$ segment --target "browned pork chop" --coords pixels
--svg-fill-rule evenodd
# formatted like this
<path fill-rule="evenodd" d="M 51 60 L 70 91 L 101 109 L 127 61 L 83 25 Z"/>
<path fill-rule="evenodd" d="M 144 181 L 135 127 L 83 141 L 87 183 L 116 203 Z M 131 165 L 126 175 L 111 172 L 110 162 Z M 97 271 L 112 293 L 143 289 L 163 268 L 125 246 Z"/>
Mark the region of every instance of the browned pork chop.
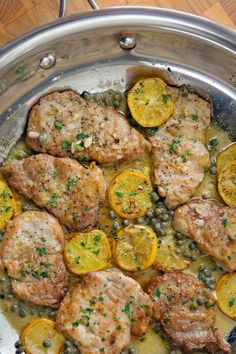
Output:
<path fill-rule="evenodd" d="M 211 306 L 215 303 L 214 296 L 206 289 L 201 281 L 197 280 L 194 276 L 181 272 L 171 272 L 157 277 L 150 282 L 146 290 L 150 295 L 154 302 L 153 315 L 154 319 L 159 320 L 163 328 L 170 337 L 171 343 L 174 349 L 179 349 L 187 353 L 198 350 L 206 350 L 211 353 L 215 353 L 219 350 L 223 353 L 231 353 L 230 345 L 226 341 L 221 335 L 218 329 L 214 327 L 215 319 L 215 312 Z M 201 299 L 202 305 L 196 306 L 197 302 Z"/>
<path fill-rule="evenodd" d="M 129 345 L 131 333 L 136 336 L 143 336 L 147 329 L 151 315 L 152 306 L 152 302 L 149 296 L 143 292 L 139 284 L 131 278 L 123 275 L 120 271 L 113 269 L 103 271 L 90 273 L 81 277 L 80 281 L 76 287 L 65 297 L 58 311 L 56 322 L 56 328 L 63 333 L 76 344 L 81 354 L 95 354 L 99 353 L 120 354 L 122 350 Z"/>
<path fill-rule="evenodd" d="M 210 107 L 209 103 L 194 94 L 188 93 L 187 97 L 184 90 L 180 90 L 173 114 L 159 129 L 154 136 L 149 136 L 149 139 L 153 145 L 152 155 L 154 168 L 154 177 L 153 179 L 154 185 L 158 187 L 158 191 L 161 196 L 165 198 L 165 203 L 168 208 L 174 208 L 188 201 L 195 192 L 202 181 L 204 177 L 204 170 L 210 166 L 210 160 L 209 153 L 205 146 L 205 132 L 210 123 Z"/>
<path fill-rule="evenodd" d="M 180 207 L 175 211 L 175 215 L 173 221 L 173 226 L 176 230 L 193 239 L 201 250 L 212 256 L 229 271 L 236 271 L 236 208 L 232 208 L 219 205 L 214 200 L 204 200 L 199 198 L 195 198 L 185 205 Z"/>
<path fill-rule="evenodd" d="M 83 160 L 94 160 L 103 163 L 132 160 L 136 158 L 145 151 L 150 151 L 151 145 L 140 133 L 130 126 L 127 120 L 122 114 L 111 108 L 101 106 L 94 102 L 87 102 L 75 92 L 70 90 L 62 92 L 53 92 L 46 95 L 40 99 L 38 103 L 34 105 L 29 115 L 26 143 L 35 151 L 47 153 L 57 156 L 64 157 L 68 156 Z"/>
<path fill-rule="evenodd" d="M 44 154 L 39 154 L 22 160 L 4 167 L 1 170 L 2 175 L 6 178 L 9 184 L 14 187 L 17 191 L 33 201 L 40 207 L 44 207 L 58 218 L 61 223 L 66 225 L 72 230 L 80 230 L 91 229 L 97 223 L 100 206 L 104 203 L 105 199 L 106 185 L 102 171 L 95 163 L 91 163 L 89 168 L 85 168 L 77 161 L 67 158 L 58 158 Z"/>
<path fill-rule="evenodd" d="M 68 276 L 63 259 L 64 239 L 64 234 L 62 228 L 56 219 L 46 212 L 40 211 L 27 211 L 16 216 L 7 226 L 5 235 L 2 246 L 1 255 L 4 266 L 7 270 L 8 274 L 11 279 L 13 291 L 22 299 L 29 301 L 35 304 L 53 307 L 58 307 L 67 290 L 68 280 Z"/>

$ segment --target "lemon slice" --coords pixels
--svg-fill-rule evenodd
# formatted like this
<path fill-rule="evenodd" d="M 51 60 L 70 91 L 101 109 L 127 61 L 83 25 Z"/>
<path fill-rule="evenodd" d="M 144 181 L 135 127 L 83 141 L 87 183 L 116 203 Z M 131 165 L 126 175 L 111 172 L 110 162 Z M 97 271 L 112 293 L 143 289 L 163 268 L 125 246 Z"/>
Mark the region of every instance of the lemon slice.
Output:
<path fill-rule="evenodd" d="M 219 153 L 217 157 L 217 162 L 216 160 L 218 175 L 226 165 L 227 164 L 231 161 L 236 160 L 236 143 L 232 143 Z"/>
<path fill-rule="evenodd" d="M 152 206 L 152 202 L 151 197 L 152 187 L 150 179 L 145 175 L 139 171 L 129 170 L 125 170 L 113 178 L 109 185 L 108 194 L 108 201 L 111 208 L 121 217 L 130 219 L 134 219 L 145 215 L 148 209 Z"/>
<path fill-rule="evenodd" d="M 156 258 L 157 248 L 157 238 L 155 234 L 152 229 L 146 226 L 142 225 L 130 225 L 125 228 L 119 231 L 116 238 L 113 242 L 113 253 L 114 259 L 117 265 L 121 268 L 128 271 L 139 271 L 144 270 L 151 266 Z"/>
<path fill-rule="evenodd" d="M 174 108 L 174 103 L 171 90 L 164 81 L 159 78 L 148 78 L 139 81 L 135 84 L 133 88 L 129 91 L 128 96 L 128 105 L 133 118 L 137 121 L 137 123 L 144 127 L 153 127 L 158 126 L 167 120 L 173 112 Z"/>
<path fill-rule="evenodd" d="M 70 241 L 66 243 L 64 253 L 64 258 L 67 266 L 70 271 L 75 274 L 84 274 L 93 271 L 98 271 L 103 269 L 107 267 L 109 263 L 111 256 L 111 252 L 109 242 L 106 236 L 102 231 L 98 230 L 93 230 L 86 233 L 74 233 Z"/>
<path fill-rule="evenodd" d="M 219 175 L 218 180 L 218 190 L 220 195 L 226 204 L 230 206 L 231 207 L 236 207 L 236 160 L 235 160 L 226 164 L 226 165 L 222 170 Z"/>
<path fill-rule="evenodd" d="M 60 333 L 54 328 L 55 324 L 53 321 L 43 318 L 36 318 L 24 329 L 21 336 L 23 344 L 25 348 L 26 354 L 57 354 L 61 353 L 64 346 L 64 342 L 65 340 L 64 336 Z"/>
<path fill-rule="evenodd" d="M 7 185 L 7 184 L 2 181 L 0 181 L 0 230 L 3 230 L 8 222 L 14 215 L 16 211 L 17 208 L 15 199 L 10 189 Z"/>
<path fill-rule="evenodd" d="M 217 299 L 217 303 L 219 308 L 224 314 L 233 319 L 236 320 L 236 273 L 232 273 L 230 274 L 226 274 L 221 277 L 218 281 L 216 287 Z"/>
<path fill-rule="evenodd" d="M 177 247 L 174 235 L 165 235 L 167 236 L 163 237 L 160 244 L 158 244 L 158 251 L 153 266 L 155 268 L 162 271 L 167 271 L 180 270 L 184 269 L 190 265 L 191 264 L 191 260 L 183 256 L 182 252 L 181 251 L 178 255 L 176 251 L 176 250 L 180 248 L 180 246 Z"/>

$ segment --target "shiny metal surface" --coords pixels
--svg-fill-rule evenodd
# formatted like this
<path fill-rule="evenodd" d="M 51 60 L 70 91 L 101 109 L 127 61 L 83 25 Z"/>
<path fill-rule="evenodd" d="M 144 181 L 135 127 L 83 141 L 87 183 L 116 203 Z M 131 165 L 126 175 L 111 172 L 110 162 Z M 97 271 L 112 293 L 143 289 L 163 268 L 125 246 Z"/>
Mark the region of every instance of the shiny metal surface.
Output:
<path fill-rule="evenodd" d="M 33 103 L 44 93 L 54 89 L 64 89 L 70 87 L 80 92 L 84 90 L 91 91 L 102 91 L 108 88 L 123 91 L 129 87 L 131 81 L 141 75 L 159 75 L 171 84 L 178 85 L 185 84 L 202 96 L 211 98 L 213 117 L 225 130 L 229 131 L 232 137 L 236 139 L 236 33 L 232 30 L 225 28 L 205 19 L 195 16 L 165 9 L 128 7 L 125 8 L 113 8 L 75 15 L 47 24 L 9 44 L 0 50 L 0 160 L 3 160 L 24 131 L 28 113 Z M 0 333 L 2 337 L 0 344 L 0 354 L 10 354 L 14 352 L 13 344 L 17 337 L 14 327 L 5 321 L 4 315 L 0 313 Z M 44 70 L 39 63 L 49 52 L 57 59 L 55 65 L 48 70 Z M 123 50 L 120 46 L 120 39 L 126 37 L 135 38 L 136 46 L 130 51 Z"/>
<path fill-rule="evenodd" d="M 119 42 L 121 48 L 125 50 L 130 50 L 134 48 L 135 48 L 136 44 L 136 40 L 135 37 L 122 37 Z"/>
<path fill-rule="evenodd" d="M 40 61 L 40 67 L 44 69 L 48 69 L 52 68 L 55 65 L 56 61 L 56 57 L 52 54 L 48 54 L 44 56 Z"/>

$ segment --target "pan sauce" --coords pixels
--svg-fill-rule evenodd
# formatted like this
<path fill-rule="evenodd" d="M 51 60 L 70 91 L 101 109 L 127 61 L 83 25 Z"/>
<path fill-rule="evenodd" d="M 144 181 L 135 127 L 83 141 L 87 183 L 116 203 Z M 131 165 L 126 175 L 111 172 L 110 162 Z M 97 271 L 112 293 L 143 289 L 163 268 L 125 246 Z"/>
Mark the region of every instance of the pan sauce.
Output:
<path fill-rule="evenodd" d="M 43 317 L 48 317 L 48 313 L 47 309 L 42 309 L 38 306 L 27 304 L 24 301 L 18 300 L 13 295 L 13 299 L 9 299 L 0 300 L 0 308 L 12 326 L 15 327 L 20 334 L 23 328 L 35 317 L 39 315 Z M 170 350 L 166 341 L 160 335 L 153 332 L 150 328 L 142 341 L 133 338 L 131 343 L 137 350 L 139 354 L 167 354 Z M 141 160 L 120 164 L 114 164 L 103 166 L 104 173 L 108 183 L 114 175 L 123 170 L 129 168 L 140 170 L 149 176 L 151 172 L 151 161 L 149 156 L 146 156 Z M 220 202 L 221 199 L 216 189 L 216 177 L 207 172 L 203 181 L 195 195 L 198 196 L 207 195 L 207 197 L 213 198 Z M 215 151 L 211 156 L 216 156 L 219 151 L 231 142 L 227 134 L 221 130 L 212 125 L 208 129 L 206 135 L 206 144 L 213 137 L 218 139 L 218 144 Z M 216 305 L 215 309 L 216 313 L 216 325 L 224 336 L 226 337 L 235 325 L 235 321 L 231 320 L 220 312 Z M 197 260 L 183 271 L 194 274 L 196 276 L 198 272 L 199 265 L 204 264 L 208 267 L 212 267 L 214 263 L 209 256 L 203 255 L 198 255 Z M 106 232 L 108 236 L 112 234 L 112 224 L 113 222 L 109 216 L 109 208 L 106 204 L 102 210 L 99 223 L 101 228 Z M 150 279 L 160 273 L 156 270 L 151 268 L 146 271 L 133 274 L 129 273 L 128 275 L 133 277 L 144 287 Z M 23 141 L 20 141 L 12 150 L 8 158 L 4 163 L 8 163 L 13 160 L 19 151 L 28 151 Z M 17 302 L 21 305 L 28 314 L 27 317 L 19 317 L 19 312 L 11 312 L 11 306 Z M 33 204 L 24 198 L 16 193 L 16 199 L 20 211 L 23 205 L 27 205 L 36 208 Z M 217 280 L 222 273 L 222 271 L 217 270 L 212 273 Z M 0 294 L 1 288 L 10 286 L 7 281 L 0 283 Z M 0 271 L 0 278 L 4 274 Z"/>

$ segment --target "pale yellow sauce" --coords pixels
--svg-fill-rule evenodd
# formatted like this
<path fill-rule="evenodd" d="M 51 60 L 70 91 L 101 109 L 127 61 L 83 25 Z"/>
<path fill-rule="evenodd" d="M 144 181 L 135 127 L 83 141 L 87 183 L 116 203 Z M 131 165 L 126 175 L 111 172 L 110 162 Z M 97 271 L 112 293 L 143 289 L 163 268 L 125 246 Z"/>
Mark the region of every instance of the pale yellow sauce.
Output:
<path fill-rule="evenodd" d="M 139 354 L 166 354 L 170 351 L 167 343 L 159 334 L 155 334 L 150 328 L 142 340 L 133 338 L 131 343 L 137 350 Z M 129 168 L 141 171 L 147 175 L 151 175 L 151 161 L 149 156 L 146 156 L 141 160 L 120 164 L 106 165 L 102 167 L 107 181 L 108 183 L 115 175 L 121 171 Z M 22 320 L 17 314 L 11 313 L 10 308 L 11 302 L 7 300 L 0 300 L 0 308 L 4 313 L 11 325 L 21 333 L 22 329 L 37 315 L 31 315 Z M 216 177 L 207 173 L 203 181 L 195 195 L 200 197 L 205 192 L 210 192 L 210 196 L 221 202 L 221 199 L 216 189 Z M 212 136 L 217 138 L 219 143 L 216 148 L 215 154 L 230 143 L 227 133 L 220 130 L 213 126 L 208 129 L 206 136 L 206 144 Z M 215 307 L 216 317 L 216 324 L 223 336 L 227 336 L 232 329 L 236 324 L 236 322 L 227 317 L 223 314 Z M 126 273 L 126 274 L 136 279 L 144 288 L 147 283 L 161 272 L 152 268 L 151 268 L 144 272 Z M 109 212 L 109 208 L 106 204 L 102 209 L 99 223 L 100 227 L 104 230 L 109 238 L 112 239 L 112 226 L 113 220 L 108 216 Z M 196 275 L 200 264 L 204 264 L 211 267 L 214 263 L 211 258 L 205 255 L 199 255 L 199 252 L 196 252 L 197 260 L 183 271 L 189 273 Z M 25 144 L 21 141 L 15 146 L 7 160 L 6 163 L 13 161 L 15 154 L 19 151 L 26 150 Z M 19 212 L 23 204 L 27 204 L 33 206 L 33 204 L 17 193 L 14 193 L 17 201 Z M 213 272 L 213 275 L 218 279 L 223 273 L 218 270 Z M 35 308 L 29 304 L 25 305 L 29 313 Z M 111 266 L 115 266 L 113 263 Z"/>

